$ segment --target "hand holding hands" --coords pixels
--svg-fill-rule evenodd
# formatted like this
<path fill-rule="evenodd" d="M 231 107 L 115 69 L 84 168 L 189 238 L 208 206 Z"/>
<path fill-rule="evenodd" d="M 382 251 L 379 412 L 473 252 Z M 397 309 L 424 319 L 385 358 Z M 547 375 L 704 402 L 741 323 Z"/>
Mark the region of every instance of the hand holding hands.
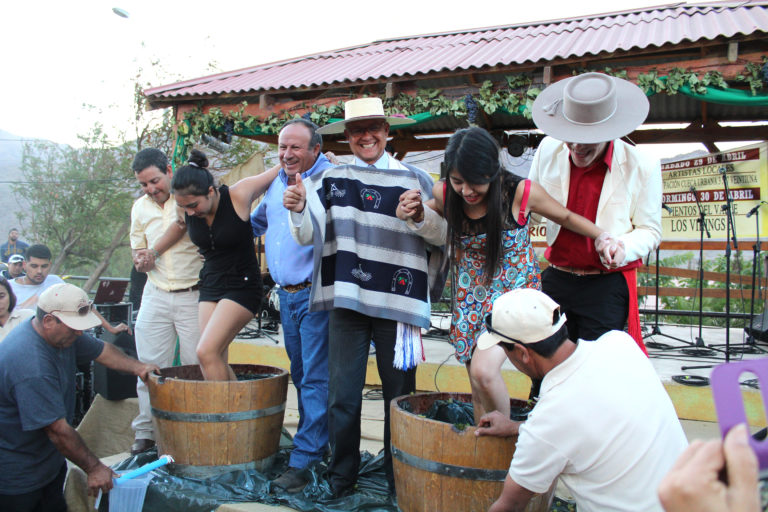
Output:
<path fill-rule="evenodd" d="M 510 437 L 519 433 L 519 429 L 521 422 L 517 422 L 510 419 L 498 411 L 492 411 L 482 416 L 475 431 L 475 435 L 479 436 Z"/>
<path fill-rule="evenodd" d="M 603 232 L 594 240 L 595 248 L 599 255 L 603 264 L 609 268 L 618 268 L 624 264 L 625 256 L 625 247 L 622 241 L 607 232 Z"/>
<path fill-rule="evenodd" d="M 396 214 L 398 218 L 405 221 L 410 218 L 415 222 L 422 222 L 424 219 L 424 209 L 420 190 L 416 189 L 412 189 L 401 194 L 398 205 L 396 210 Z"/>
<path fill-rule="evenodd" d="M 155 267 L 155 254 L 153 250 L 147 249 L 139 249 L 134 252 L 134 257 L 133 259 L 136 270 L 140 272 L 147 272 Z"/>
<path fill-rule="evenodd" d="M 284 193 L 283 202 L 284 207 L 289 210 L 300 214 L 304 210 L 306 203 L 306 190 L 303 184 L 300 173 L 296 173 L 296 182 L 294 185 L 288 186 Z"/>

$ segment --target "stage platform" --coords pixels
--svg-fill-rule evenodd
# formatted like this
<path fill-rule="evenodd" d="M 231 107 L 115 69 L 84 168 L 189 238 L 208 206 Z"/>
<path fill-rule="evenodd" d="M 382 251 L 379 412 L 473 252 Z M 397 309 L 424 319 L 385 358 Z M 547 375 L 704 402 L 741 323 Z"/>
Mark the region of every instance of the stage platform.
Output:
<path fill-rule="evenodd" d="M 716 418 L 710 387 L 701 383 L 701 378 L 708 378 L 712 368 L 684 369 L 690 366 L 714 366 L 725 362 L 725 348 L 720 346 L 726 343 L 725 329 L 704 327 L 701 336 L 705 345 L 714 347 L 710 355 L 691 355 L 689 350 L 698 336 L 698 327 L 661 324 L 659 330 L 666 336 L 658 335 L 647 337 L 644 341 L 666 344 L 666 348 L 649 350 L 650 359 L 669 394 L 681 419 L 714 422 Z M 419 366 L 417 372 L 417 387 L 418 391 L 471 392 L 465 367 L 455 360 L 453 347 L 448 343 L 447 332 L 450 320 L 448 316 L 434 316 L 432 320 L 433 330 L 423 337 L 426 361 Z M 282 334 L 267 333 L 255 339 L 237 339 L 230 347 L 230 361 L 235 363 L 265 364 L 289 369 L 289 364 L 282 340 Z M 754 346 L 746 345 L 743 328 L 730 328 L 730 362 L 768 356 L 768 345 L 761 342 Z M 744 384 L 743 393 L 747 415 L 750 425 L 761 428 L 767 426 L 759 390 Z M 515 398 L 527 399 L 530 388 L 530 379 L 518 371 L 509 362 L 505 362 L 502 371 L 511 396 Z M 366 384 L 370 386 L 380 385 L 374 357 L 369 357 Z M 757 353 L 741 353 L 744 347 L 757 349 Z M 754 375 L 743 375 L 742 381 L 753 379 Z M 447 334 L 435 336 L 431 333 L 438 330 Z M 256 329 L 255 321 L 249 326 Z M 683 341 L 666 337 L 671 336 Z"/>

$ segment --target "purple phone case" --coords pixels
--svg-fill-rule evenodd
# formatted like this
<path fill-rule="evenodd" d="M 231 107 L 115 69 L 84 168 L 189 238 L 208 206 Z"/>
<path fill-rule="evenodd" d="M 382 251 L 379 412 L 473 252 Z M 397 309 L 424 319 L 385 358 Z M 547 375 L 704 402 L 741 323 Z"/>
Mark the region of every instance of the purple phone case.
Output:
<path fill-rule="evenodd" d="M 761 389 L 768 389 L 768 359 L 758 359 L 717 365 L 713 370 L 710 379 L 714 402 L 723 439 L 733 426 L 743 423 L 748 424 L 739 378 L 745 372 L 751 372 L 756 375 Z M 768 469 L 768 444 L 764 441 L 758 441 L 750 436 L 749 443 L 757 456 L 760 470 Z M 765 393 L 761 393 L 764 409 L 768 413 L 768 403 Z"/>

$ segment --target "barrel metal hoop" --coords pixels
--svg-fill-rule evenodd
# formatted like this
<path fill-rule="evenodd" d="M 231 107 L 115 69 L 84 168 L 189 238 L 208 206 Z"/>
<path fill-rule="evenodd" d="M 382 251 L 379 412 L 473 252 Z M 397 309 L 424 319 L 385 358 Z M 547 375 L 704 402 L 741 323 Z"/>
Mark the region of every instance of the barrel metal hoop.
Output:
<path fill-rule="evenodd" d="M 456 478 L 485 481 L 492 481 L 497 482 L 505 480 L 508 473 L 507 470 L 496 470 L 476 468 L 447 464 L 426 459 L 404 452 L 393 446 L 391 448 L 392 457 L 407 465 L 429 472 Z"/>
<path fill-rule="evenodd" d="M 152 415 L 160 419 L 180 422 L 203 423 L 212 423 L 225 422 L 244 421 L 274 415 L 285 411 L 285 402 L 278 405 L 263 409 L 224 413 L 192 413 L 168 411 L 154 408 L 151 408 Z"/>

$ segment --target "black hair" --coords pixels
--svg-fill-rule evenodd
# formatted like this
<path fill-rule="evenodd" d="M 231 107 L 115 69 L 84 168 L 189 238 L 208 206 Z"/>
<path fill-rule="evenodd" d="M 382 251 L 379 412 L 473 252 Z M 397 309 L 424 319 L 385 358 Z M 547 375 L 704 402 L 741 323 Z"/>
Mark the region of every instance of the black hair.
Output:
<path fill-rule="evenodd" d="M 17 228 L 11 228 L 8 233 L 10 234 L 10 233 L 14 231 L 19 232 L 19 229 Z"/>
<path fill-rule="evenodd" d="M 303 118 L 298 117 L 287 122 L 283 125 L 280 131 L 284 130 L 288 125 L 298 124 L 302 125 L 308 129 L 310 133 L 309 147 L 308 149 L 312 150 L 316 146 L 320 145 L 320 149 L 322 152 L 322 138 L 321 134 L 317 133 L 319 127 L 313 122 Z"/>
<path fill-rule="evenodd" d="M 26 260 L 29 261 L 33 257 L 40 259 L 52 260 L 52 254 L 49 248 L 42 244 L 36 244 L 29 247 L 26 252 Z"/>
<path fill-rule="evenodd" d="M 550 358 L 557 350 L 568 338 L 567 324 L 563 324 L 557 332 L 543 340 L 530 344 L 523 344 L 526 348 L 531 350 L 545 358 Z M 515 343 L 501 341 L 499 344 L 508 351 L 512 351 L 514 347 Z"/>
<path fill-rule="evenodd" d="M 495 139 L 484 129 L 477 127 L 458 130 L 450 139 L 445 151 L 443 169 L 446 181 L 445 216 L 448 223 L 448 238 L 451 244 L 451 258 L 454 260 L 460 248 L 460 239 L 464 231 L 465 221 L 463 210 L 463 199 L 453 188 L 450 183 L 449 173 L 455 169 L 465 181 L 471 184 L 490 184 L 486 195 L 487 211 L 485 219 L 486 235 L 486 259 L 484 267 L 484 282 L 490 283 L 498 267 L 502 254 L 501 239 L 506 225 L 507 209 L 503 209 L 504 201 L 504 190 L 509 190 L 507 183 L 515 180 L 512 174 L 503 170 L 499 157 L 500 149 Z"/>
<path fill-rule="evenodd" d="M 145 148 L 137 153 L 132 163 L 132 168 L 134 173 L 138 173 L 151 166 L 157 167 L 163 174 L 167 174 L 168 159 L 164 152 L 155 148 Z"/>
<path fill-rule="evenodd" d="M 183 166 L 174 173 L 171 186 L 174 193 L 178 192 L 185 195 L 207 196 L 210 187 L 214 186 L 213 176 L 208 169 L 209 162 L 205 154 L 201 151 L 194 149 L 191 152 L 188 165 Z"/>
<path fill-rule="evenodd" d="M 6 290 L 8 294 L 9 298 L 9 304 L 8 311 L 9 313 L 14 310 L 17 302 L 17 299 L 13 291 L 10 283 L 8 279 L 3 276 L 0 276 L 0 283 Z"/>

